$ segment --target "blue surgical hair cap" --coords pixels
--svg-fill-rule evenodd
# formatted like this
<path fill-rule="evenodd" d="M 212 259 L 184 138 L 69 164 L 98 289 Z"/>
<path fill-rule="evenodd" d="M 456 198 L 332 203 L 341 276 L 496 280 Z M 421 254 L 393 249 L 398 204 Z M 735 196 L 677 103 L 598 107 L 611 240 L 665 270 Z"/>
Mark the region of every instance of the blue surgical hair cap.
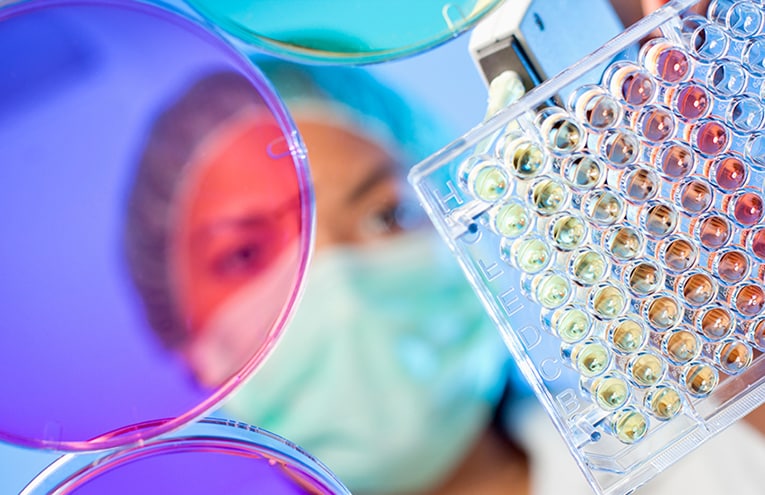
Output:
<path fill-rule="evenodd" d="M 441 120 L 412 98 L 408 98 L 377 79 L 369 70 L 356 67 L 313 65 L 304 65 L 277 59 L 259 56 L 252 60 L 270 81 L 295 119 L 314 113 L 316 118 L 343 123 L 350 129 L 371 137 L 387 147 L 393 146 L 400 155 L 404 165 L 410 167 L 450 142 L 450 136 Z"/>

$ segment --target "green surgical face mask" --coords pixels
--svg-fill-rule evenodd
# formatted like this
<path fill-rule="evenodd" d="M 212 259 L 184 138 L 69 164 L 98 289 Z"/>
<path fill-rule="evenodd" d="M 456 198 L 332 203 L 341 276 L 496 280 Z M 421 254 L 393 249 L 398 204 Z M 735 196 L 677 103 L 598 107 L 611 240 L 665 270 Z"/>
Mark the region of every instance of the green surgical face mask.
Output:
<path fill-rule="evenodd" d="M 444 479 L 486 427 L 502 388 L 504 367 L 508 354 L 500 338 L 452 257 L 432 231 L 402 235 L 369 248 L 339 249 L 318 253 L 309 272 L 304 296 L 284 336 L 265 363 L 224 408 L 227 415 L 285 436 L 323 461 L 354 492 L 408 492 L 430 487 Z"/>

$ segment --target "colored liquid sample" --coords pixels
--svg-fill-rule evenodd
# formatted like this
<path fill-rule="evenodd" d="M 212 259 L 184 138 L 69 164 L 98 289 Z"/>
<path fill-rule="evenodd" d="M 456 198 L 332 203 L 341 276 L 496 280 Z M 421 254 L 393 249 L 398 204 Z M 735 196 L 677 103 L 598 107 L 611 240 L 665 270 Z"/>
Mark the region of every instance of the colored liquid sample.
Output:
<path fill-rule="evenodd" d="M 612 423 L 612 428 L 615 435 L 620 441 L 626 444 L 633 444 L 641 440 L 645 435 L 648 430 L 648 422 L 646 417 L 640 412 L 633 408 L 627 408 L 615 414 Z"/>
<path fill-rule="evenodd" d="M 765 229 L 758 229 L 753 231 L 750 237 L 749 243 L 751 251 L 753 254 L 762 260 L 765 260 Z"/>
<path fill-rule="evenodd" d="M 682 284 L 682 294 L 685 300 L 689 305 L 697 307 L 707 304 L 715 297 L 717 290 L 716 285 L 710 276 L 704 273 L 694 273 L 686 278 Z"/>
<path fill-rule="evenodd" d="M 617 317 L 625 311 L 628 301 L 627 296 L 618 288 L 611 286 L 604 286 L 595 290 L 592 299 L 592 307 L 596 315 L 603 319 L 612 319 Z"/>
<path fill-rule="evenodd" d="M 660 187 L 660 179 L 652 170 L 644 168 L 636 168 L 625 175 L 622 181 L 622 189 L 627 197 L 634 203 L 641 203 L 649 200 L 656 196 Z"/>
<path fill-rule="evenodd" d="M 613 192 L 601 190 L 590 193 L 585 199 L 583 206 L 584 212 L 588 220 L 595 224 L 603 226 L 612 225 L 623 218 L 625 210 L 625 205 L 623 200 Z"/>
<path fill-rule="evenodd" d="M 586 155 L 579 155 L 565 161 L 561 171 L 563 177 L 569 185 L 578 190 L 590 190 L 600 185 L 605 177 L 605 167 L 601 162 L 594 158 Z"/>
<path fill-rule="evenodd" d="M 703 60 L 712 60 L 721 58 L 727 50 L 728 44 L 728 38 L 724 31 L 718 26 L 714 24 L 706 24 L 697 28 L 693 34 L 691 40 L 691 46 L 696 56 Z"/>
<path fill-rule="evenodd" d="M 678 329 L 666 335 L 662 344 L 662 350 L 670 361 L 676 365 L 682 365 L 688 363 L 697 357 L 701 349 L 701 343 L 697 335 L 691 331 L 682 329 Z"/>
<path fill-rule="evenodd" d="M 654 106 L 644 108 L 639 119 L 639 128 L 644 139 L 650 144 L 664 142 L 673 136 L 676 128 L 674 116 L 668 110 L 662 107 Z"/>
<path fill-rule="evenodd" d="M 605 130 L 614 127 L 619 121 L 621 117 L 621 106 L 609 95 L 595 92 L 588 97 L 581 98 L 577 103 L 577 113 L 580 119 L 585 122 L 588 126 L 596 130 Z"/>
<path fill-rule="evenodd" d="M 571 288 L 568 280 L 559 274 L 550 272 L 539 276 L 539 278 L 536 282 L 535 291 L 536 300 L 544 307 L 550 309 L 557 308 L 564 304 L 571 294 Z"/>
<path fill-rule="evenodd" d="M 646 313 L 648 323 L 657 330 L 662 331 L 669 329 L 677 325 L 680 321 L 684 312 L 675 299 L 668 296 L 661 296 L 656 298 L 648 305 Z"/>
<path fill-rule="evenodd" d="M 601 152 L 609 164 L 616 168 L 622 168 L 636 160 L 640 153 L 640 140 L 633 134 L 628 132 L 618 131 L 612 131 L 604 135 L 601 146 Z"/>
<path fill-rule="evenodd" d="M 656 418 L 664 421 L 669 420 L 678 415 L 682 408 L 682 399 L 678 391 L 671 387 L 665 385 L 658 387 L 646 396 L 646 406 Z"/>
<path fill-rule="evenodd" d="M 649 74 L 640 70 L 636 67 L 624 67 L 616 72 L 611 80 L 611 89 L 617 96 L 627 103 L 634 106 L 641 106 L 652 100 L 657 90 L 656 84 Z"/>
<path fill-rule="evenodd" d="M 735 325 L 735 320 L 733 316 L 727 309 L 719 307 L 715 307 L 710 309 L 705 310 L 698 319 L 697 325 L 704 337 L 711 341 L 718 341 L 728 336 L 733 332 Z"/>
<path fill-rule="evenodd" d="M 551 254 L 549 246 L 540 239 L 536 238 L 520 240 L 514 247 L 513 257 L 517 267 L 524 272 L 531 274 L 537 273 L 544 269 L 550 260 Z"/>
<path fill-rule="evenodd" d="M 509 177 L 503 168 L 495 165 L 479 166 L 469 174 L 468 182 L 471 192 L 478 198 L 484 201 L 496 201 L 502 198 L 509 190 Z"/>
<path fill-rule="evenodd" d="M 565 342 L 570 343 L 578 342 L 585 338 L 589 332 L 591 324 L 590 319 L 586 313 L 582 310 L 577 308 L 567 307 L 559 310 L 554 314 L 551 326 L 552 330 Z"/>
<path fill-rule="evenodd" d="M 541 126 L 546 139 L 546 143 L 551 150 L 558 153 L 569 153 L 578 149 L 583 142 L 585 134 L 577 122 L 572 119 L 560 114 L 553 114 L 544 121 Z"/>
<path fill-rule="evenodd" d="M 659 43 L 651 48 L 648 52 L 646 58 L 646 65 L 652 74 L 656 76 L 660 79 L 669 83 L 676 83 L 685 79 L 689 76 L 691 69 L 691 64 L 687 55 L 680 49 L 672 46 L 667 43 Z"/>
<path fill-rule="evenodd" d="M 734 305 L 736 310 L 743 315 L 747 317 L 751 317 L 759 315 L 765 306 L 765 291 L 759 285 L 752 284 L 741 287 L 735 294 L 734 299 Z"/>
<path fill-rule="evenodd" d="M 742 93 L 747 83 L 747 74 L 743 67 L 736 61 L 723 59 L 717 62 L 714 67 L 710 70 L 707 80 L 707 85 L 716 93 L 721 96 L 726 97 L 735 96 Z"/>
<path fill-rule="evenodd" d="M 706 211 L 712 203 L 713 199 L 713 193 L 710 187 L 706 183 L 699 180 L 693 179 L 681 185 L 678 194 L 677 200 L 684 211 L 692 216 Z"/>
<path fill-rule="evenodd" d="M 610 360 L 610 356 L 605 346 L 597 342 L 592 342 L 578 345 L 574 350 L 572 357 L 577 368 L 581 374 L 587 377 L 593 377 L 602 374 L 608 367 Z"/>
<path fill-rule="evenodd" d="M 722 153 L 727 148 L 730 138 L 727 129 L 721 124 L 715 121 L 709 121 L 698 126 L 694 131 L 696 148 L 704 154 L 713 156 Z"/>
<path fill-rule="evenodd" d="M 708 249 L 713 250 L 721 248 L 730 240 L 731 234 L 731 227 L 728 221 L 723 217 L 715 215 L 704 219 L 700 222 L 697 230 L 699 239 L 702 246 Z"/>
<path fill-rule="evenodd" d="M 679 144 L 671 144 L 662 151 L 660 156 L 659 163 L 660 168 L 663 174 L 671 180 L 676 180 L 685 177 L 691 173 L 695 166 L 695 161 L 693 151 L 687 147 Z"/>
<path fill-rule="evenodd" d="M 693 84 L 689 84 L 678 91 L 675 101 L 675 107 L 678 114 L 687 120 L 691 121 L 699 119 L 706 116 L 710 109 L 712 100 L 710 94 L 703 87 Z"/>
<path fill-rule="evenodd" d="M 580 246 L 586 237 L 587 233 L 587 227 L 584 221 L 578 217 L 567 215 L 556 220 L 553 225 L 551 233 L 554 244 L 559 248 L 563 250 L 570 250 Z"/>
<path fill-rule="evenodd" d="M 574 256 L 571 263 L 571 271 L 576 280 L 581 284 L 587 286 L 593 285 L 602 279 L 605 275 L 607 270 L 608 264 L 603 255 L 594 251 L 585 251 Z"/>
<path fill-rule="evenodd" d="M 657 384 L 663 377 L 666 371 L 666 364 L 658 355 L 646 352 L 638 354 L 631 359 L 628 366 L 628 370 L 632 379 L 638 386 L 649 387 Z"/>
<path fill-rule="evenodd" d="M 710 394 L 718 384 L 719 376 L 716 370 L 708 364 L 699 363 L 691 365 L 687 368 L 683 374 L 683 381 L 689 393 L 694 396 L 699 397 L 704 397 Z"/>
<path fill-rule="evenodd" d="M 494 221 L 494 225 L 497 232 L 504 237 L 513 238 L 520 236 L 527 230 L 531 220 L 528 213 L 524 207 L 517 203 L 512 203 L 503 206 L 498 209 Z"/>
<path fill-rule="evenodd" d="M 747 337 L 750 342 L 757 348 L 762 351 L 765 350 L 765 320 L 761 319 L 751 324 L 747 333 Z"/>
<path fill-rule="evenodd" d="M 643 213 L 643 228 L 648 235 L 654 238 L 662 238 L 667 236 L 674 231 L 678 223 L 678 214 L 670 205 L 662 203 L 657 203 L 647 208 Z"/>
<path fill-rule="evenodd" d="M 526 179 L 534 177 L 540 173 L 545 167 L 547 162 L 547 158 L 543 149 L 536 144 L 529 141 L 521 140 L 512 142 L 506 147 L 504 157 L 505 163 L 512 172 L 518 177 L 522 179 Z"/>
<path fill-rule="evenodd" d="M 713 265 L 720 280 L 729 284 L 734 284 L 743 280 L 748 274 L 750 267 L 749 259 L 743 252 L 737 251 L 728 251 L 716 258 Z"/>
<path fill-rule="evenodd" d="M 715 355 L 717 363 L 724 372 L 730 375 L 734 375 L 740 373 L 750 366 L 753 356 L 752 349 L 744 343 L 737 340 L 729 340 L 720 344 Z"/>
<path fill-rule="evenodd" d="M 607 376 L 598 380 L 594 386 L 594 394 L 597 404 L 602 408 L 606 410 L 614 410 L 624 406 L 630 395 L 630 390 L 626 381 L 616 376 Z"/>
<path fill-rule="evenodd" d="M 536 211 L 543 215 L 551 215 L 561 210 L 565 204 L 568 196 L 565 186 L 553 180 L 545 179 L 536 184 L 533 188 L 531 194 L 531 201 Z"/>
<path fill-rule="evenodd" d="M 737 196 L 731 204 L 731 212 L 736 221 L 740 224 L 749 227 L 756 225 L 761 221 L 765 212 L 765 205 L 762 198 L 759 194 L 751 192 L 746 192 Z"/>
<path fill-rule="evenodd" d="M 679 238 L 673 240 L 667 244 L 663 252 L 664 265 L 670 270 L 676 272 L 682 272 L 691 268 L 696 262 L 698 255 L 698 251 L 694 245 L 690 241 L 683 238 Z"/>
<path fill-rule="evenodd" d="M 609 233 L 606 239 L 606 246 L 611 256 L 621 261 L 627 261 L 635 258 L 642 252 L 643 244 L 643 238 L 641 234 L 631 227 L 617 227 Z"/>
<path fill-rule="evenodd" d="M 630 318 L 626 318 L 611 326 L 609 333 L 609 341 L 614 347 L 618 351 L 622 353 L 629 354 L 636 352 L 644 345 L 647 337 L 647 331 L 642 324 L 635 320 Z"/>
<path fill-rule="evenodd" d="M 715 185 L 727 192 L 733 192 L 743 187 L 747 179 L 747 167 L 741 160 L 736 157 L 729 156 L 721 159 L 715 162 L 712 167 L 711 174 Z"/>
<path fill-rule="evenodd" d="M 653 263 L 646 261 L 636 265 L 631 269 L 627 278 L 628 287 L 634 293 L 640 296 L 646 296 L 654 293 L 662 287 L 663 281 L 663 275 L 659 267 Z"/>

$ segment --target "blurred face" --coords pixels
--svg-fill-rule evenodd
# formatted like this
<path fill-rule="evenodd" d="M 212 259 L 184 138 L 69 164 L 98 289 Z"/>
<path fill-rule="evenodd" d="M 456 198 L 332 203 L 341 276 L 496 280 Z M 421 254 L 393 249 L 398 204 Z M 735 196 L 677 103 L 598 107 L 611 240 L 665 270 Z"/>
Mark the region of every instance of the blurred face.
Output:
<path fill-rule="evenodd" d="M 299 189 L 291 156 L 274 159 L 264 151 L 282 136 L 278 127 L 267 118 L 251 115 L 225 124 L 203 143 L 188 168 L 189 172 L 179 190 L 177 204 L 178 221 L 173 243 L 175 279 L 180 304 L 193 332 L 199 332 L 223 303 L 254 280 L 266 286 L 274 278 L 298 271 L 297 242 L 300 226 Z M 262 320 L 274 319 L 290 286 L 285 286 L 270 295 L 278 303 L 255 302 L 263 306 Z M 254 323 L 266 326 L 270 321 Z"/>
<path fill-rule="evenodd" d="M 404 184 L 401 167 L 390 154 L 371 141 L 340 127 L 297 118 L 297 125 L 305 142 L 315 190 L 317 215 L 315 245 L 317 251 L 336 245 L 364 245 L 400 233 L 402 228 L 399 222 Z"/>

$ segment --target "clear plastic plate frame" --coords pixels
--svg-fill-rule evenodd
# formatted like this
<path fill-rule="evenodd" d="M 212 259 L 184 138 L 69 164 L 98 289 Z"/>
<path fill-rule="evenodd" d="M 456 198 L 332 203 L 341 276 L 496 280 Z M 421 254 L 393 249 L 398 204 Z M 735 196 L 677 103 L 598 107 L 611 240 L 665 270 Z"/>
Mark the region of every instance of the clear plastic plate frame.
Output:
<path fill-rule="evenodd" d="M 409 177 L 430 217 L 460 263 L 513 354 L 594 489 L 603 494 L 625 493 L 649 480 L 685 454 L 765 401 L 765 190 L 765 6 L 757 1 L 712 1 L 706 17 L 684 12 L 695 1 L 675 0 L 414 168 Z M 634 43 L 642 43 L 637 60 L 608 61 Z"/>

